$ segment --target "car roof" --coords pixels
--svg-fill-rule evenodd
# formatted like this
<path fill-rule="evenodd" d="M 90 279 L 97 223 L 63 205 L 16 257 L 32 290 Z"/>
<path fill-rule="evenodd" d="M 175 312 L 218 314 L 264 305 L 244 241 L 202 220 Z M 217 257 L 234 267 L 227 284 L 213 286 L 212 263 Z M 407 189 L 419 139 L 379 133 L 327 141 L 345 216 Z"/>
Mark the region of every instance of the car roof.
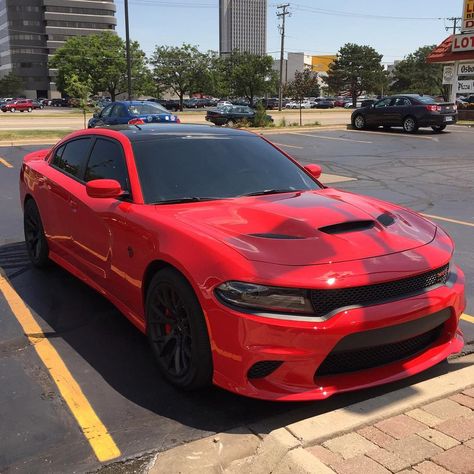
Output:
<path fill-rule="evenodd" d="M 110 102 L 109 106 L 110 105 L 115 104 L 134 105 L 140 105 L 144 104 L 148 105 L 153 102 L 151 101 L 142 100 L 138 101 L 138 100 L 133 101 L 123 100 L 125 101 L 120 101 Z"/>
<path fill-rule="evenodd" d="M 156 124 L 130 125 L 127 124 L 108 127 L 104 130 L 113 130 L 121 133 L 127 137 L 131 142 L 143 141 L 160 139 L 179 138 L 189 136 L 203 135 L 223 136 L 256 136 L 254 133 L 242 130 L 227 128 L 222 128 L 209 125 L 191 124 L 181 124 L 159 123 Z M 94 130 L 101 130 L 99 128 Z"/>

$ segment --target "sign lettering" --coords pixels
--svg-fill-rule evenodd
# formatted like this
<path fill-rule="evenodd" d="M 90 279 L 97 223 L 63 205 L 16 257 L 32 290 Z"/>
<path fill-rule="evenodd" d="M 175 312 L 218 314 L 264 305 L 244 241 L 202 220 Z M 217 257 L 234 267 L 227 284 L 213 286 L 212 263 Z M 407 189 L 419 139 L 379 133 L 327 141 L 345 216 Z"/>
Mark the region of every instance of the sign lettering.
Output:
<path fill-rule="evenodd" d="M 455 35 L 453 38 L 452 47 L 452 51 L 455 52 L 471 51 L 474 50 L 474 34 L 462 34 L 460 35 Z"/>
<path fill-rule="evenodd" d="M 462 29 L 461 28 L 462 33 L 474 30 L 474 0 L 464 0 L 463 16 Z"/>

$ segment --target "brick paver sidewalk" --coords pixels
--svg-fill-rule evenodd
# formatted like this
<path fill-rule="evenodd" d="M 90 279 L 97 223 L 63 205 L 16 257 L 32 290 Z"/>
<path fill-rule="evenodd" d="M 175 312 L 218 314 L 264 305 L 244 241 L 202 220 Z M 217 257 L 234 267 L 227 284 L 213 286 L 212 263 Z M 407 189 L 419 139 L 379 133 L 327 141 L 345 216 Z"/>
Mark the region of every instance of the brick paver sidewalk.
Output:
<path fill-rule="evenodd" d="M 474 474 L 474 388 L 379 422 L 352 433 L 328 440 L 321 445 L 305 448 L 313 455 L 337 474 L 388 474 L 392 473 L 409 474 Z"/>

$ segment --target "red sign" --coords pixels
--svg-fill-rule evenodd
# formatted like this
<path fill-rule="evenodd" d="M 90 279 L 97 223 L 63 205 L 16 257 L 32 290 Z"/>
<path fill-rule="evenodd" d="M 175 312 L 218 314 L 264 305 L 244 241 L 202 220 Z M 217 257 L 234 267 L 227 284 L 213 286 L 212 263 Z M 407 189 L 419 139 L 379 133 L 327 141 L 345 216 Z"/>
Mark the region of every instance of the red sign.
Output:
<path fill-rule="evenodd" d="M 455 52 L 474 51 L 474 33 L 472 34 L 467 34 L 455 35 L 452 42 L 452 51 Z"/>

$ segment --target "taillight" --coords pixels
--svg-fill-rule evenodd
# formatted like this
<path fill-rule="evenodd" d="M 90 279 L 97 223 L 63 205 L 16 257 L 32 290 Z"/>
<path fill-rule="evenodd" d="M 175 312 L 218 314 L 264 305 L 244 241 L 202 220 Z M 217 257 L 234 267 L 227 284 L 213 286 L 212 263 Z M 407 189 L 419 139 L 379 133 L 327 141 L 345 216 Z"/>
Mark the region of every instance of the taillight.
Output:
<path fill-rule="evenodd" d="M 181 122 L 179 118 L 180 117 L 176 117 L 175 121 L 177 122 L 175 123 L 181 123 Z"/>
<path fill-rule="evenodd" d="M 133 125 L 141 125 L 145 124 L 144 120 L 140 118 L 134 118 L 129 120 L 128 124 Z"/>
<path fill-rule="evenodd" d="M 427 104 L 426 109 L 432 112 L 441 112 L 441 106 L 437 105 L 428 105 Z"/>

